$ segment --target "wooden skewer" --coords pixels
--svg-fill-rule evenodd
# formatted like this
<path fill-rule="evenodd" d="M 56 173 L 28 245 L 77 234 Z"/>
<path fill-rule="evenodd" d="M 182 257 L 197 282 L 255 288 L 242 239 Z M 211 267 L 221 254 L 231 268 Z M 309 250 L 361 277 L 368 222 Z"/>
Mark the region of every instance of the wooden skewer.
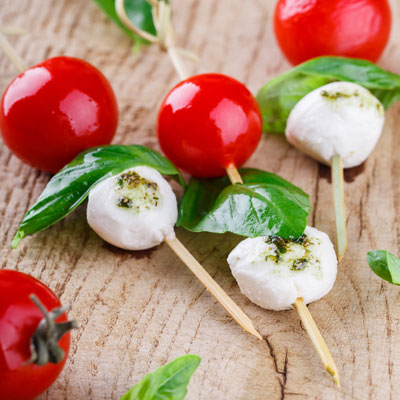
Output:
<path fill-rule="evenodd" d="M 198 61 L 197 56 L 190 52 L 179 48 L 175 44 L 174 31 L 171 20 L 171 10 L 170 5 L 166 3 L 168 2 L 151 0 L 149 1 L 152 7 L 153 18 L 157 33 L 157 36 L 151 34 L 136 27 L 130 20 L 126 13 L 124 4 L 124 0 L 115 0 L 115 9 L 117 14 L 121 21 L 126 27 L 139 36 L 150 42 L 159 44 L 162 49 L 167 51 L 173 65 L 181 80 L 187 79 L 189 75 L 187 74 L 186 69 L 182 61 L 181 56 L 185 57 L 193 61 Z"/>
<path fill-rule="evenodd" d="M 9 59 L 19 72 L 24 72 L 27 68 L 26 64 L 25 63 L 19 55 L 18 55 L 13 47 L 7 39 L 4 34 L 0 32 L 0 47 Z"/>
<path fill-rule="evenodd" d="M 227 174 L 232 184 L 233 185 L 239 183 L 243 184 L 243 181 L 241 177 L 239 172 L 234 164 L 230 164 L 226 169 Z"/>
<path fill-rule="evenodd" d="M 23 28 L 16 26 L 8 26 L 0 28 L 0 32 L 4 35 L 22 35 L 26 33 L 26 32 Z"/>
<path fill-rule="evenodd" d="M 257 338 L 263 341 L 263 338 L 255 328 L 251 320 L 242 310 L 226 293 L 208 273 L 177 238 L 165 239 L 165 242 L 203 284 L 214 297 L 243 329 Z"/>
<path fill-rule="evenodd" d="M 156 36 L 149 33 L 136 27 L 130 20 L 126 13 L 125 7 L 124 4 L 124 0 L 116 0 L 115 3 L 115 9 L 118 16 L 122 23 L 129 29 L 139 36 L 148 41 L 152 43 L 156 43 L 158 40 Z"/>
<path fill-rule="evenodd" d="M 346 215 L 344 195 L 343 178 L 343 171 L 342 158 L 338 155 L 332 156 L 331 164 L 331 168 L 333 191 L 334 205 L 335 211 L 336 233 L 336 238 L 337 256 L 339 261 L 343 258 L 348 244 L 347 236 L 346 219 Z"/>
<path fill-rule="evenodd" d="M 339 388 L 340 386 L 339 373 L 332 356 L 311 314 L 308 308 L 305 304 L 302 298 L 298 298 L 293 305 L 298 313 L 301 320 L 327 372 L 333 377 L 334 381 Z"/>

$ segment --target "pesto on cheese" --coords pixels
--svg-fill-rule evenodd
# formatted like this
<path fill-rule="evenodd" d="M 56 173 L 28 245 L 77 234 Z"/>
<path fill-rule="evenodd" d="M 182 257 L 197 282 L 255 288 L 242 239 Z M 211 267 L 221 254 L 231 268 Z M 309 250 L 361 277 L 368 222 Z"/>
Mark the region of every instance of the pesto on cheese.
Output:
<path fill-rule="evenodd" d="M 293 272 L 302 271 L 308 268 L 312 270 L 317 276 L 321 274 L 320 267 L 320 262 L 319 258 L 315 256 L 314 247 L 320 245 L 318 238 L 310 238 L 304 234 L 295 240 L 287 239 L 277 236 L 268 236 L 265 241 L 268 246 L 265 256 L 266 261 L 272 261 L 275 265 L 274 269 L 276 273 L 286 269 L 288 269 Z"/>
<path fill-rule="evenodd" d="M 157 207 L 160 201 L 160 194 L 158 184 L 141 177 L 136 171 L 129 171 L 120 175 L 116 179 L 116 184 L 114 189 L 118 196 L 117 205 L 118 207 L 125 208 L 137 213 L 145 209 L 148 210 Z"/>

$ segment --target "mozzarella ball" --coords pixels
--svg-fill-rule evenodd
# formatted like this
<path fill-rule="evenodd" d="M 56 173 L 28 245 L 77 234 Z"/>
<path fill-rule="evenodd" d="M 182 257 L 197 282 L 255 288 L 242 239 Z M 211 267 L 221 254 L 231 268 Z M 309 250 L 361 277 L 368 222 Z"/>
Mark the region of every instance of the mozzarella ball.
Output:
<path fill-rule="evenodd" d="M 300 150 L 323 164 L 330 165 L 333 155 L 339 155 L 342 159 L 344 168 L 356 167 L 366 160 L 375 147 L 382 132 L 384 121 L 384 108 L 377 98 L 366 89 L 359 85 L 348 82 L 335 82 L 323 86 L 309 93 L 298 102 L 291 112 L 288 119 L 285 133 L 288 142 Z"/>
<path fill-rule="evenodd" d="M 252 302 L 264 308 L 276 311 L 290 309 L 297 298 L 302 297 L 306 304 L 318 300 L 330 291 L 335 281 L 337 272 L 337 260 L 333 245 L 327 234 L 311 227 L 307 227 L 303 236 L 296 240 L 287 240 L 276 236 L 249 238 L 239 243 L 228 256 L 228 262 L 233 275 L 237 281 L 242 293 L 248 297 Z"/>
<path fill-rule="evenodd" d="M 120 174 L 106 179 L 95 186 L 89 193 L 87 212 L 88 223 L 95 232 L 106 241 L 118 247 L 129 250 L 139 250 L 151 248 L 161 243 L 165 238 L 170 239 L 174 237 L 174 228 L 177 218 L 177 203 L 176 198 L 169 184 L 158 171 L 149 167 L 141 166 L 126 170 Z"/>

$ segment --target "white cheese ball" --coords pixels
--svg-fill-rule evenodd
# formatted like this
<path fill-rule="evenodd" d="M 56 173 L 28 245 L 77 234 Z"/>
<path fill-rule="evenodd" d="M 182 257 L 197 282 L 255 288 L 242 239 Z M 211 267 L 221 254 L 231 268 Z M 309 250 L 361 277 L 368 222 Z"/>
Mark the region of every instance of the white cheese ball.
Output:
<path fill-rule="evenodd" d="M 129 250 L 139 250 L 151 248 L 161 243 L 166 238 L 174 238 L 174 228 L 177 218 L 177 203 L 175 195 L 168 183 L 157 170 L 149 167 L 141 166 L 126 170 L 120 174 L 106 179 L 95 186 L 89 193 L 87 211 L 87 220 L 93 230 L 106 241 L 118 247 Z"/>
<path fill-rule="evenodd" d="M 248 297 L 252 302 L 264 308 L 277 311 L 290 309 L 297 298 L 302 297 L 306 304 L 320 299 L 330 291 L 335 281 L 337 272 L 337 260 L 333 245 L 327 234 L 311 227 L 307 227 L 303 236 L 296 241 L 286 240 L 275 236 L 267 237 L 248 238 L 239 243 L 228 256 L 228 262 L 233 275 L 237 281 L 242 293 Z"/>
<path fill-rule="evenodd" d="M 339 155 L 343 159 L 343 168 L 351 168 L 359 165 L 367 159 L 375 147 L 382 132 L 384 121 L 384 108 L 377 98 L 366 89 L 359 85 L 348 82 L 335 82 L 323 86 L 309 93 L 296 104 L 289 116 L 285 132 L 288 142 L 300 150 L 323 164 L 330 165 L 333 155 Z"/>

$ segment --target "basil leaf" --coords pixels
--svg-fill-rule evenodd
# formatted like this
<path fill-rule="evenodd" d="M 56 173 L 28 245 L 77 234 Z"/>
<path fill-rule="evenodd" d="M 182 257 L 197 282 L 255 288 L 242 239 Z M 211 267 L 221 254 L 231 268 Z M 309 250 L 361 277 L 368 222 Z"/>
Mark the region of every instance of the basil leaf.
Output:
<path fill-rule="evenodd" d="M 145 376 L 143 380 L 136 385 L 121 397 L 120 400 L 183 400 L 187 393 L 187 389 L 190 379 L 200 363 L 201 357 L 194 355 L 185 355 L 159 368 L 155 371 Z"/>
<path fill-rule="evenodd" d="M 368 252 L 367 256 L 367 260 L 370 267 L 376 275 L 385 280 L 391 283 L 396 285 L 400 285 L 400 259 L 391 253 L 385 250 L 377 250 Z"/>
<path fill-rule="evenodd" d="M 204 231 L 218 233 L 230 232 L 247 237 L 277 235 L 286 238 L 298 238 L 304 231 L 311 206 L 308 195 L 299 188 L 275 174 L 255 169 L 240 169 L 241 174 L 244 184 L 231 185 L 227 177 L 204 180 L 192 178 L 186 189 L 180 205 L 177 225 L 194 232 Z"/>
<path fill-rule="evenodd" d="M 162 174 L 171 176 L 183 186 L 186 186 L 180 173 L 169 160 L 154 150 L 138 145 L 110 145 L 101 146 L 87 150 L 78 155 L 74 160 L 55 175 L 51 179 L 37 201 L 24 217 L 12 242 L 12 247 L 16 248 L 20 240 L 26 236 L 40 231 L 52 225 L 65 217 L 86 199 L 91 188 L 104 179 L 136 166 L 146 166 L 156 169 Z"/>
<path fill-rule="evenodd" d="M 297 102 L 308 93 L 317 88 L 334 81 L 347 81 L 356 83 L 366 88 L 379 99 L 386 109 L 400 99 L 400 76 L 382 69 L 369 61 L 342 57 L 319 57 L 303 63 L 286 73 L 271 80 L 260 89 L 257 95 L 263 118 L 263 127 L 265 131 L 280 133 L 284 133 L 288 116 Z"/>
<path fill-rule="evenodd" d="M 131 22 L 138 28 L 154 35 L 156 35 L 156 31 L 153 20 L 152 13 L 152 5 L 146 0 L 125 0 L 124 3 L 126 13 Z M 137 43 L 142 44 L 150 43 L 126 28 L 119 18 L 115 10 L 115 0 L 93 0 L 105 14 L 112 20 L 132 39 Z"/>

